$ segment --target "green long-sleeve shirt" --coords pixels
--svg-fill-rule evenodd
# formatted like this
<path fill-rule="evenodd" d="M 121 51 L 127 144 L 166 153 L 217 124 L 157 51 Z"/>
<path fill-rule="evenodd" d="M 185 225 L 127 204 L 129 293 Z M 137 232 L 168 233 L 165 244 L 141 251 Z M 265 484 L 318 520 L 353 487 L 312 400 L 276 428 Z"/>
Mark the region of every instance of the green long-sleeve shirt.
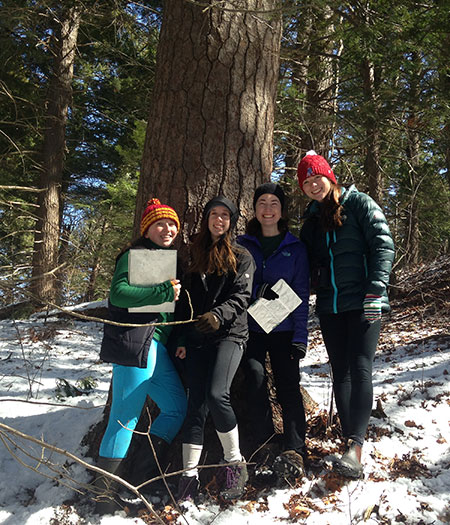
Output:
<path fill-rule="evenodd" d="M 164 282 L 159 284 L 148 286 L 135 286 L 129 284 L 128 275 L 128 250 L 118 259 L 110 288 L 110 300 L 113 305 L 121 308 L 138 307 L 150 305 L 157 305 L 174 300 L 174 289 L 170 280 Z M 157 326 L 154 335 L 155 339 L 166 345 L 172 326 Z M 160 313 L 158 322 L 169 322 L 174 320 L 174 314 L 170 313 Z"/>

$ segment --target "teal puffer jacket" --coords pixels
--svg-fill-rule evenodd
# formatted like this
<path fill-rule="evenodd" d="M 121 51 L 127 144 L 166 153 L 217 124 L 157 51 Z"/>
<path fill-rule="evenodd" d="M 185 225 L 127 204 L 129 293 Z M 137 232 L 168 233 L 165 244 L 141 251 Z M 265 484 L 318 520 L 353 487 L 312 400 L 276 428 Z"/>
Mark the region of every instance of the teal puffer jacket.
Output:
<path fill-rule="evenodd" d="M 387 287 L 394 257 L 394 245 L 386 219 L 381 209 L 371 197 L 352 186 L 343 189 L 340 200 L 344 210 L 343 215 L 344 221 L 342 226 L 331 232 L 324 232 L 319 224 L 320 203 L 314 201 L 310 203 L 304 215 L 305 221 L 299 237 L 306 245 L 310 262 L 311 284 L 317 295 L 316 310 L 317 315 L 362 309 L 365 294 L 381 295 L 384 312 L 389 310 Z"/>

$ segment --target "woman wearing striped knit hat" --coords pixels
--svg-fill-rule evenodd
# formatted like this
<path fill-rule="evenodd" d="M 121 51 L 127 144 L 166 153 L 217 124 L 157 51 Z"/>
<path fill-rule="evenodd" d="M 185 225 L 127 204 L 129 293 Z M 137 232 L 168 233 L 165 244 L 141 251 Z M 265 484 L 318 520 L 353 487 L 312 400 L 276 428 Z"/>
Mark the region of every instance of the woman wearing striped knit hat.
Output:
<path fill-rule="evenodd" d="M 98 466 L 111 473 L 120 475 L 120 468 L 127 454 L 133 433 L 148 394 L 161 411 L 151 424 L 150 435 L 153 447 L 160 462 L 170 443 L 178 432 L 185 417 L 187 402 L 184 388 L 165 347 L 172 327 L 167 325 L 159 326 L 126 327 L 105 324 L 100 356 L 102 360 L 113 364 L 112 401 L 108 424 L 100 446 Z M 139 239 L 124 248 L 117 258 L 115 270 L 110 289 L 109 312 L 113 321 L 132 324 L 143 324 L 173 321 L 173 313 L 130 313 L 129 308 L 161 304 L 179 299 L 181 286 L 175 275 L 170 280 L 149 286 L 131 286 L 128 277 L 128 253 L 130 248 L 148 250 L 170 249 L 180 227 L 180 222 L 175 210 L 154 198 L 148 202 L 141 220 Z M 120 508 L 122 501 L 114 493 L 108 479 L 100 476 L 94 483 L 98 490 L 96 512 L 100 514 L 112 513 Z M 133 465 L 131 482 L 136 485 L 148 480 L 159 474 L 153 452 L 149 446 L 148 453 L 138 465 Z"/>
<path fill-rule="evenodd" d="M 362 476 L 361 452 L 373 404 L 372 366 L 380 332 L 382 311 L 389 310 L 387 288 L 394 255 L 394 246 L 386 219 L 381 209 L 371 197 L 358 191 L 353 185 L 345 187 L 337 183 L 335 176 L 328 163 L 322 156 L 310 150 L 299 163 L 297 172 L 300 188 L 312 200 L 305 213 L 305 221 L 299 237 L 306 245 L 310 262 L 311 288 L 317 293 L 316 309 L 333 373 L 333 387 L 343 435 L 346 441 L 346 452 L 334 464 L 334 469 L 344 477 L 357 478 Z"/>

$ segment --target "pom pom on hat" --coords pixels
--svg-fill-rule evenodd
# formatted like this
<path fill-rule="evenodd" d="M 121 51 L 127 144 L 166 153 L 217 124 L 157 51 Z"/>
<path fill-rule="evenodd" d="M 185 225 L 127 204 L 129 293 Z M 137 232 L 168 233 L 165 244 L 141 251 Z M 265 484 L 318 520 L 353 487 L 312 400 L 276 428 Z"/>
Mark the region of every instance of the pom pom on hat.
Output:
<path fill-rule="evenodd" d="M 308 177 L 316 175 L 321 175 L 328 178 L 332 183 L 337 184 L 337 181 L 331 168 L 325 158 L 317 154 L 314 150 L 309 150 L 298 165 L 297 171 L 298 181 L 303 192 L 303 184 Z"/>
<path fill-rule="evenodd" d="M 142 236 L 144 236 L 148 229 L 153 223 L 158 221 L 162 219 L 169 219 L 175 222 L 177 227 L 177 231 L 181 230 L 180 229 L 180 222 L 177 214 L 174 209 L 167 205 L 162 205 L 158 198 L 153 198 L 148 201 L 141 219 L 140 230 Z"/>

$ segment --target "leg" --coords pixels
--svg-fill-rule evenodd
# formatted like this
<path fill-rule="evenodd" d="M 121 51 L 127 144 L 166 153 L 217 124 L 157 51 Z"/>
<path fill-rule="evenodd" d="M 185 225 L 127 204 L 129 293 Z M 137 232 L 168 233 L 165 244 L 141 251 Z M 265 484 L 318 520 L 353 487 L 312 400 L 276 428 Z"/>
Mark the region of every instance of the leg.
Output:
<path fill-rule="evenodd" d="M 223 433 L 228 432 L 235 428 L 237 424 L 236 417 L 230 401 L 230 393 L 231 385 L 243 355 L 243 350 L 241 345 L 232 341 L 222 341 L 218 343 L 215 352 L 215 358 L 209 372 L 207 387 L 207 403 L 213 419 L 216 430 Z M 210 355 L 214 355 L 214 348 L 209 348 Z"/>
<path fill-rule="evenodd" d="M 177 495 L 177 501 L 195 500 L 199 490 L 198 466 L 203 448 L 204 426 L 208 412 L 206 400 L 206 388 L 210 358 L 209 349 L 192 348 L 188 347 L 185 362 L 186 377 L 188 393 L 188 400 L 187 413 L 182 432 L 183 438 L 182 451 L 183 467 L 185 471 L 179 480 Z"/>
<path fill-rule="evenodd" d="M 349 312 L 350 338 L 349 336 L 351 384 L 350 409 L 351 417 L 348 430 L 348 437 L 362 446 L 366 434 L 369 421 L 373 406 L 373 382 L 372 373 L 373 363 L 380 333 L 381 321 L 370 323 L 366 321 L 363 314 L 359 312 Z"/>
<path fill-rule="evenodd" d="M 266 334 L 254 332 L 250 332 L 247 348 L 244 354 L 242 362 L 243 368 L 245 374 L 248 396 L 248 411 L 249 417 L 254 433 L 255 443 L 257 447 L 267 441 L 274 433 L 274 429 L 272 417 L 272 412 L 268 396 L 266 367 L 265 363 L 268 344 L 268 338 Z"/>
<path fill-rule="evenodd" d="M 219 474 L 223 479 L 223 488 L 220 493 L 221 497 L 226 500 L 230 500 L 238 498 L 243 495 L 248 477 L 247 467 L 240 451 L 239 442 L 239 436 L 236 417 L 230 402 L 230 393 L 231 385 L 243 354 L 242 346 L 232 341 L 220 341 L 215 350 L 215 359 L 210 371 L 207 393 L 207 401 L 224 454 L 225 465 L 220 469 Z M 214 356 L 212 347 L 210 351 Z"/>
<path fill-rule="evenodd" d="M 300 389 L 300 381 L 299 360 L 291 358 L 290 349 L 292 338 L 292 332 L 276 332 L 271 335 L 270 347 L 269 352 L 271 363 L 278 400 L 281 406 L 282 410 L 284 433 L 284 450 L 293 450 L 302 455 L 305 455 L 305 443 L 306 421 L 302 395 Z"/>
<path fill-rule="evenodd" d="M 198 445 L 203 445 L 203 431 L 208 411 L 206 399 L 206 387 L 208 379 L 208 371 L 212 357 L 209 348 L 192 348 L 188 347 L 186 357 L 186 369 L 188 396 L 187 412 L 182 431 L 183 435 L 183 443 L 188 443 Z"/>
<path fill-rule="evenodd" d="M 135 428 L 147 395 L 147 382 L 150 374 L 150 370 L 118 365 L 113 365 L 112 394 L 112 404 L 107 427 L 100 446 L 99 455 L 106 458 L 125 458 L 132 438 L 132 431 Z"/>
<path fill-rule="evenodd" d="M 170 444 L 178 432 L 184 420 L 186 413 L 187 404 L 185 391 L 178 374 L 163 344 L 153 339 L 152 343 L 155 347 L 157 358 L 153 374 L 149 382 L 148 394 L 157 405 L 160 410 L 158 417 L 154 420 L 151 429 L 151 434 L 159 437 Z"/>
<path fill-rule="evenodd" d="M 350 359 L 348 341 L 349 335 L 346 314 L 332 314 L 320 316 L 320 323 L 322 334 L 331 365 L 333 376 L 333 388 L 338 412 L 343 434 L 345 437 L 349 437 L 350 422 L 351 418 L 350 411 L 351 384 L 350 363 Z"/>

